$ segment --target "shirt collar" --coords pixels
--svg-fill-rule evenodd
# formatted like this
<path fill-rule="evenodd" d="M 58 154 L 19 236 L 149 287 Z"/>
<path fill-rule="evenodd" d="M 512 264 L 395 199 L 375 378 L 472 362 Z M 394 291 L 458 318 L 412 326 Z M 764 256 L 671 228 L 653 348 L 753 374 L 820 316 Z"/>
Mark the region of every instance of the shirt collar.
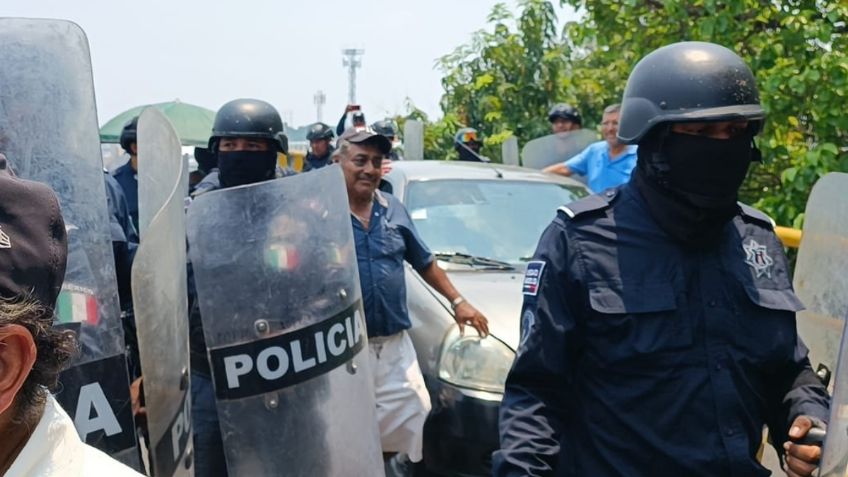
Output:
<path fill-rule="evenodd" d="M 384 208 L 388 208 L 388 200 L 385 198 L 380 190 L 375 190 L 374 199 L 378 204 Z"/>

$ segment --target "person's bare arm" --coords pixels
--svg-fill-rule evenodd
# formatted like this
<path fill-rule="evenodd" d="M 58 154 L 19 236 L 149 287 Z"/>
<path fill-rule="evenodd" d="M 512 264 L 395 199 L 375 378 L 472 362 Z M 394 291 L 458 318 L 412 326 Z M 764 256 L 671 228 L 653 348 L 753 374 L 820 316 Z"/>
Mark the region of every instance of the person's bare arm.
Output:
<path fill-rule="evenodd" d="M 446 273 L 437 264 L 434 259 L 429 266 L 423 270 L 418 271 L 422 278 L 439 293 L 452 302 L 462 295 L 455 289 Z M 487 319 L 479 311 L 466 301 L 464 301 L 455 308 L 455 319 L 460 329 L 460 333 L 464 332 L 465 325 L 470 325 L 475 328 L 482 337 L 487 336 L 489 332 Z"/>
<path fill-rule="evenodd" d="M 568 166 L 563 163 L 558 163 L 547 167 L 543 169 L 543 172 L 555 174 L 568 177 L 572 175 L 573 173 Z"/>

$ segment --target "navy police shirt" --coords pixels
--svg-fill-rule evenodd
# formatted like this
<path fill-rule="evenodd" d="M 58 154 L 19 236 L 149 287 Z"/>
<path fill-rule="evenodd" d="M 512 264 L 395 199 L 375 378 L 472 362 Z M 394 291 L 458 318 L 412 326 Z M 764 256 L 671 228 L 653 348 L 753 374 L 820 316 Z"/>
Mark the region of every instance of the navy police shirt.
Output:
<path fill-rule="evenodd" d="M 399 200 L 393 196 L 376 191 L 368 229 L 355 217 L 351 215 L 368 337 L 392 335 L 411 327 L 406 300 L 406 291 L 403 262 L 407 260 L 417 272 L 425 269 L 434 261 L 434 256 L 423 242 L 417 231 L 407 210 Z"/>
<path fill-rule="evenodd" d="M 139 227 L 138 190 L 138 184 L 137 173 L 132 168 L 130 160 L 127 163 L 119 167 L 113 172 L 113 176 L 120 185 L 123 191 L 130 213 L 133 225 L 137 231 Z"/>
<path fill-rule="evenodd" d="M 745 205 L 725 228 L 720 243 L 710 250 L 687 250 L 670 239 L 652 219 L 638 191 L 629 184 L 563 207 L 544 233 L 525 277 L 521 343 L 507 381 L 500 416 L 501 449 L 494 453 L 494 476 L 764 476 L 770 474 L 756 459 L 764 425 L 768 425 L 776 448 L 782 446 L 793 418 L 803 414 L 826 421 L 828 417 L 828 393 L 811 371 L 806 349 L 796 331 L 795 312 L 803 308 L 792 288 L 787 261 L 768 217 Z"/>

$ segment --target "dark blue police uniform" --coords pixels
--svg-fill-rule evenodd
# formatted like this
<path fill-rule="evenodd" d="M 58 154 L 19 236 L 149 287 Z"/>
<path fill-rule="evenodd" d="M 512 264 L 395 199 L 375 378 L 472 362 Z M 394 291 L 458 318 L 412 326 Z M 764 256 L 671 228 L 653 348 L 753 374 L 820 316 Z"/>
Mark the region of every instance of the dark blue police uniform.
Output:
<path fill-rule="evenodd" d="M 322 168 L 332 164 L 332 156 L 333 150 L 331 147 L 327 153 L 323 157 L 319 157 L 310 152 L 306 155 L 303 166 L 302 172 L 306 172 Z"/>
<path fill-rule="evenodd" d="M 770 473 L 754 458 L 762 439 L 762 426 L 768 424 L 777 450 L 784 441 L 791 422 L 801 414 L 827 421 L 829 396 L 810 368 L 807 351 L 796 331 L 795 312 L 803 308 L 792 288 L 788 264 L 768 217 L 745 205 L 723 229 L 720 243 L 711 249 L 685 249 L 660 229 L 632 183 L 563 207 L 543 235 L 525 278 L 521 344 L 507 382 L 500 415 L 501 449 L 494 454 L 494 476 L 762 476 Z"/>
<path fill-rule="evenodd" d="M 131 274 L 132 266 L 139 242 L 138 234 L 132 222 L 129 207 L 121 186 L 114 178 L 104 171 L 105 186 L 110 222 L 110 231 L 120 307 L 122 312 L 125 343 L 128 349 L 128 365 L 131 377 L 135 378 L 141 375 L 141 371 L 133 309 L 131 282 Z"/>
<path fill-rule="evenodd" d="M 137 173 L 131 166 L 131 160 L 113 171 L 113 176 L 120 185 L 126 198 L 133 224 L 137 230 L 139 228 L 138 219 L 138 186 Z"/>

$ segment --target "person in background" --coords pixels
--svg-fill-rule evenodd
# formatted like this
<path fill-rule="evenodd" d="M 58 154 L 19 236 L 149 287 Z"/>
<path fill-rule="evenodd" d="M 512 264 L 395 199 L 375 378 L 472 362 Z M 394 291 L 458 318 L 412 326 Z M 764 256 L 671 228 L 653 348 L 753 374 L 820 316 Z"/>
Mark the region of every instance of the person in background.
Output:
<path fill-rule="evenodd" d="M 548 119 L 551 124 L 552 134 L 561 133 L 582 129 L 582 118 L 579 111 L 575 108 L 565 103 L 558 103 L 552 107 L 548 115 Z"/>
<path fill-rule="evenodd" d="M 603 140 L 592 144 L 579 154 L 563 162 L 546 167 L 543 171 L 564 176 L 570 176 L 574 174 L 587 176 L 589 189 L 595 193 L 601 192 L 609 188 L 616 187 L 628 182 L 636 164 L 637 154 L 637 146 L 624 144 L 617 137 L 620 113 L 620 104 L 613 104 L 604 109 L 601 126 Z"/>
<path fill-rule="evenodd" d="M 477 162 L 491 162 L 488 158 L 480 154 L 482 143 L 478 136 L 478 131 L 473 128 L 467 127 L 458 130 L 454 138 L 454 149 L 458 152 L 459 156 L 458 160 L 462 161 Z"/>
<path fill-rule="evenodd" d="M 336 135 L 341 136 L 347 128 L 366 128 L 366 123 L 365 116 L 359 105 L 347 105 L 344 112 L 339 121 L 336 128 Z"/>
<path fill-rule="evenodd" d="M 332 154 L 334 149 L 331 143 L 336 138 L 331 127 L 323 123 L 319 122 L 310 126 L 307 136 L 310 146 L 310 150 L 306 156 L 303 167 L 303 172 L 307 172 L 315 169 L 319 169 L 328 165 L 332 162 Z"/>
<path fill-rule="evenodd" d="M 138 196 L 138 187 L 137 170 L 138 164 L 137 131 L 138 115 L 126 123 L 122 130 L 120 138 L 120 145 L 130 157 L 128 162 L 114 170 L 113 176 L 120 185 L 122 189 L 128 205 L 133 225 L 137 231 L 139 227 Z"/>

